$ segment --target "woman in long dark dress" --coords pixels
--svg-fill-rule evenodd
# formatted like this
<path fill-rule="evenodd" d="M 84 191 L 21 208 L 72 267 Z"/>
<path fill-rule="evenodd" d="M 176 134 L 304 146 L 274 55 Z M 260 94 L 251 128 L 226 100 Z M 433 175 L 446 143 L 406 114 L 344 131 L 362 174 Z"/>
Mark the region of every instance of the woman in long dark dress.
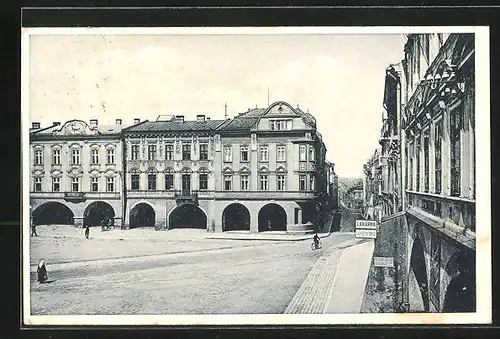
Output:
<path fill-rule="evenodd" d="M 38 282 L 43 283 L 47 281 L 48 277 L 46 268 L 43 260 L 41 260 L 37 268 Z"/>

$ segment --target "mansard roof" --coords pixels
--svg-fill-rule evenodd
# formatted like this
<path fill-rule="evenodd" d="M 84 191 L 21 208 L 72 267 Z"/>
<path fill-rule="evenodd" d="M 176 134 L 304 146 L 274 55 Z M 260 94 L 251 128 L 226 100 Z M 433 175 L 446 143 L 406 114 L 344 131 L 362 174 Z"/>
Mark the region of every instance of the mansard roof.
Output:
<path fill-rule="evenodd" d="M 141 123 L 132 126 L 123 130 L 124 133 L 135 132 L 182 132 L 213 131 L 226 122 L 226 120 L 216 120 L 194 121 L 150 121 L 146 120 Z"/>

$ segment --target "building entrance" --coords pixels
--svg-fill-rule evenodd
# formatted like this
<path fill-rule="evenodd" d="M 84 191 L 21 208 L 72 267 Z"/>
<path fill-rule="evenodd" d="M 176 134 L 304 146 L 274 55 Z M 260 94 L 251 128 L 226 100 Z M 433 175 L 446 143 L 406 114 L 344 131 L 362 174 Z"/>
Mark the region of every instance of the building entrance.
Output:
<path fill-rule="evenodd" d="M 262 207 L 258 215 L 258 228 L 259 232 L 268 231 L 286 231 L 287 218 L 285 209 L 279 205 L 274 203 L 270 203 Z"/>
<path fill-rule="evenodd" d="M 109 226 L 112 226 L 114 223 L 115 212 L 111 205 L 105 202 L 99 201 L 92 203 L 88 205 L 84 212 L 84 216 L 83 225 L 86 226 L 103 226 L 103 220 L 111 220 Z"/>
<path fill-rule="evenodd" d="M 169 220 L 169 229 L 180 228 L 186 228 L 207 229 L 207 218 L 204 212 L 197 206 L 193 204 L 187 203 L 178 206 L 170 213 Z"/>
<path fill-rule="evenodd" d="M 74 215 L 70 208 L 61 203 L 57 202 L 48 202 L 41 205 L 34 210 L 32 216 L 34 225 L 74 225 Z"/>
<path fill-rule="evenodd" d="M 250 230 L 250 214 L 248 210 L 244 205 L 237 203 L 233 203 L 226 207 L 223 212 L 222 219 L 222 225 L 223 231 L 244 230 Z"/>
<path fill-rule="evenodd" d="M 149 205 L 145 203 L 140 203 L 133 207 L 130 213 L 130 219 L 129 228 L 146 227 L 155 227 L 155 212 L 153 208 Z"/>

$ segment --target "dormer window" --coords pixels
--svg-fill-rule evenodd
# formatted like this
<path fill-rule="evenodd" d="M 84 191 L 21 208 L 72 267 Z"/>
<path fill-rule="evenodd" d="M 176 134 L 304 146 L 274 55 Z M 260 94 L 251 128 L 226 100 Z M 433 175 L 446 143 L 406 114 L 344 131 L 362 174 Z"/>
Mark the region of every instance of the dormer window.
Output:
<path fill-rule="evenodd" d="M 273 131 L 277 131 L 290 130 L 292 129 L 292 121 L 290 120 L 270 120 L 270 125 L 269 129 Z"/>

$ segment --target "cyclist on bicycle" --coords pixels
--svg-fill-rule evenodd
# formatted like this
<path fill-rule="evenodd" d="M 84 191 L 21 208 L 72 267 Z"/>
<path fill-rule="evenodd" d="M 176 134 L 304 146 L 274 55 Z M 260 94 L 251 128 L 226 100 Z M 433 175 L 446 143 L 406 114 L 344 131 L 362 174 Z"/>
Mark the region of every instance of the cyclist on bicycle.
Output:
<path fill-rule="evenodd" d="M 313 239 L 316 249 L 319 245 L 320 239 L 317 233 L 316 232 L 313 238 Z"/>

